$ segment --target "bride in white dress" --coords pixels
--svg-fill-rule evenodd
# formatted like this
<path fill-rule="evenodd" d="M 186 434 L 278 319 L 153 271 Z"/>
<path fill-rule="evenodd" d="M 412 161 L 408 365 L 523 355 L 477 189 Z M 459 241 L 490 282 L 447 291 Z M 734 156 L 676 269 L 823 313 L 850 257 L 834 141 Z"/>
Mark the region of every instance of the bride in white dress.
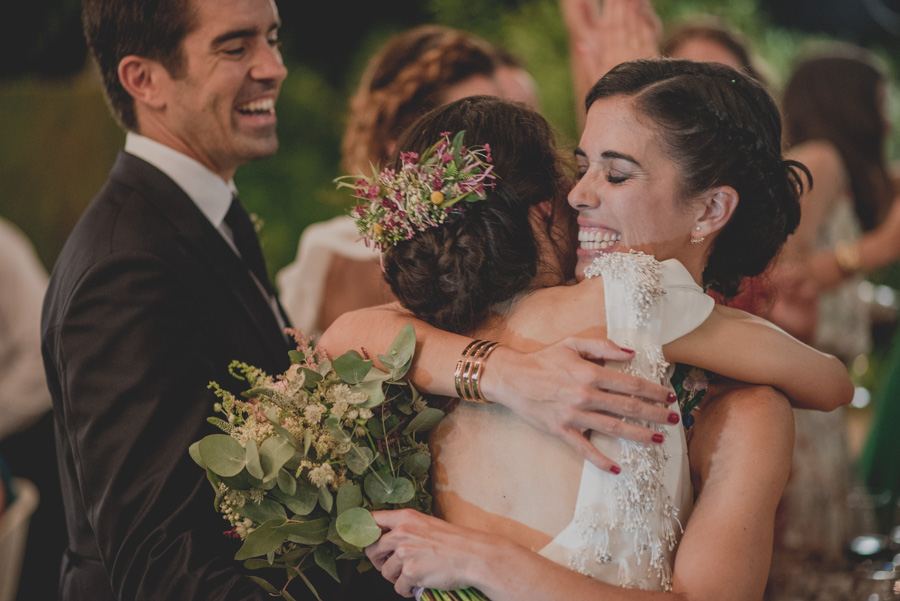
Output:
<path fill-rule="evenodd" d="M 747 381 L 775 385 L 801 406 L 822 407 L 846 403 L 853 390 L 840 363 L 797 342 L 761 320 L 712 303 L 697 282 L 713 277 L 724 293 L 732 293 L 738 278 L 761 271 L 796 224 L 799 179 L 779 155 L 777 110 L 765 90 L 727 67 L 679 62 L 650 61 L 621 65 L 595 87 L 578 157 L 583 178 L 568 198 L 579 213 L 579 271 L 599 276 L 565 288 L 568 222 L 558 206 L 560 179 L 548 125 L 536 114 L 503 101 L 481 97 L 459 101 L 422 118 L 397 146 L 422 152 L 444 131 L 465 129 L 467 144 L 490 143 L 499 182 L 485 200 L 470 204 L 464 217 L 427 230 L 391 248 L 384 257 L 387 280 L 408 310 L 428 323 L 532 352 L 571 334 L 605 336 L 634 350 L 622 369 L 662 383 L 670 376 L 669 362 L 682 361 Z M 594 434 L 590 440 L 613 460 L 607 471 L 586 463 L 571 447 L 535 429 L 511 410 L 495 405 L 460 402 L 433 434 L 435 510 L 445 521 L 407 511 L 375 513 L 386 534 L 366 551 L 377 567 L 407 597 L 416 586 L 449 589 L 477 586 L 493 599 L 562 598 L 643 598 L 616 585 L 706 598 L 752 598 L 761 596 L 768 565 L 775 506 L 788 473 L 792 431 L 788 404 L 780 395 L 764 388 L 760 394 L 740 390 L 705 407 L 694 428 L 690 465 L 678 414 L 635 443 Z M 708 116 L 685 107 L 688 121 L 706 118 L 707 155 L 687 156 L 700 141 L 660 136 L 647 111 L 660 96 L 654 88 L 707 108 Z M 394 309 L 368 310 L 342 318 L 320 344 L 334 353 L 365 339 L 370 349 Z M 768 232 L 753 231 L 754 248 L 738 248 L 747 257 L 722 259 L 712 245 L 722 235 L 740 237 L 763 219 Z M 713 157 L 726 166 L 708 182 L 694 176 L 690 168 Z M 750 164 L 761 152 L 756 143 L 740 147 L 733 140 L 757 125 L 766 160 Z M 636 437 L 636 420 L 624 420 L 613 430 Z M 768 204 L 763 210 L 739 208 L 738 197 L 745 203 Z M 686 530 L 677 559 L 672 555 L 683 524 Z M 690 521 L 692 483 L 700 497 Z M 504 378 L 488 360 L 485 377 Z M 667 261 L 658 262 L 649 255 L 617 251 L 642 250 Z"/>

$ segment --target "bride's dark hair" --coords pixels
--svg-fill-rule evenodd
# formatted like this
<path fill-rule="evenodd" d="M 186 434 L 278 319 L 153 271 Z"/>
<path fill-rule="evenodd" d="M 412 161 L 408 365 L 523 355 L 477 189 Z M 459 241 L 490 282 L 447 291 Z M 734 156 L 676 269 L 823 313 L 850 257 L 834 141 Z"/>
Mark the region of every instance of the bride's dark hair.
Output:
<path fill-rule="evenodd" d="M 425 152 L 445 132 L 465 131 L 465 145 L 470 146 L 490 145 L 497 182 L 485 199 L 468 205 L 464 217 L 420 233 L 388 250 L 384 256 L 385 278 L 401 303 L 419 318 L 441 329 L 459 333 L 470 333 L 486 318 L 520 293 L 532 289 L 543 258 L 529 218 L 529 208 L 548 200 L 551 208 L 546 230 L 559 260 L 559 281 L 563 282 L 574 266 L 571 238 L 575 219 L 565 200 L 571 183 L 555 145 L 552 129 L 543 117 L 519 103 L 488 96 L 467 97 L 432 111 L 412 124 L 398 140 L 396 152 L 388 166 L 398 168 L 399 151 Z"/>

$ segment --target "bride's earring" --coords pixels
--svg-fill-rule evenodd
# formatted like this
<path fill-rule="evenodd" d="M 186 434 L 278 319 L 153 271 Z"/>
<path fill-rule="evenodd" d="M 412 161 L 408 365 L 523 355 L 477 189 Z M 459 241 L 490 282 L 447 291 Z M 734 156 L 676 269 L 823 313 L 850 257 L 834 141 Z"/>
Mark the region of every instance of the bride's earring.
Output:
<path fill-rule="evenodd" d="M 698 244 L 704 241 L 705 240 L 705 236 L 695 237 L 692 235 L 690 239 L 691 244 Z M 698 224 L 695 228 L 695 231 L 700 232 L 701 228 Z"/>

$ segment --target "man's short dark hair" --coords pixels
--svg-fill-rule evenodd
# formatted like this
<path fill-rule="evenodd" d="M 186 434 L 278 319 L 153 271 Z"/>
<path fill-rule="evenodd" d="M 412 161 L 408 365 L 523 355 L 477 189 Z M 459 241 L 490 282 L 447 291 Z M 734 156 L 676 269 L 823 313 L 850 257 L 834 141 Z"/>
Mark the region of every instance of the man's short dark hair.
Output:
<path fill-rule="evenodd" d="M 136 131 L 138 127 L 133 98 L 123 87 L 118 77 L 118 64 L 125 56 L 134 55 L 158 61 L 175 77 L 181 76 L 184 68 L 182 41 L 196 26 L 195 11 L 191 0 L 83 0 L 82 21 L 87 44 L 100 70 L 104 82 L 107 101 L 115 118 L 125 129 Z"/>

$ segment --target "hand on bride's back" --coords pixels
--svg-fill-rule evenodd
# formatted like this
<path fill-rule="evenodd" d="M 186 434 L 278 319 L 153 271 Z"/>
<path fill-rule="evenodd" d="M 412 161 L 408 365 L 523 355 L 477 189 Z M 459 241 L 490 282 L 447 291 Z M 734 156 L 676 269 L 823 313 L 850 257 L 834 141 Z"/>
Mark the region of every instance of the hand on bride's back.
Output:
<path fill-rule="evenodd" d="M 663 424 L 677 423 L 681 416 L 671 408 L 675 398 L 666 388 L 634 376 L 624 374 L 604 365 L 604 361 L 626 361 L 634 357 L 632 352 L 624 350 L 608 339 L 570 337 L 538 351 L 523 354 L 507 347 L 499 347 L 490 358 L 483 377 L 482 389 L 487 399 L 503 404 L 533 426 L 563 440 L 587 460 L 604 470 L 617 473 L 615 463 L 599 452 L 589 441 L 586 434 L 591 430 L 617 437 L 652 444 L 656 431 L 624 421 L 623 417 L 637 418 Z"/>

